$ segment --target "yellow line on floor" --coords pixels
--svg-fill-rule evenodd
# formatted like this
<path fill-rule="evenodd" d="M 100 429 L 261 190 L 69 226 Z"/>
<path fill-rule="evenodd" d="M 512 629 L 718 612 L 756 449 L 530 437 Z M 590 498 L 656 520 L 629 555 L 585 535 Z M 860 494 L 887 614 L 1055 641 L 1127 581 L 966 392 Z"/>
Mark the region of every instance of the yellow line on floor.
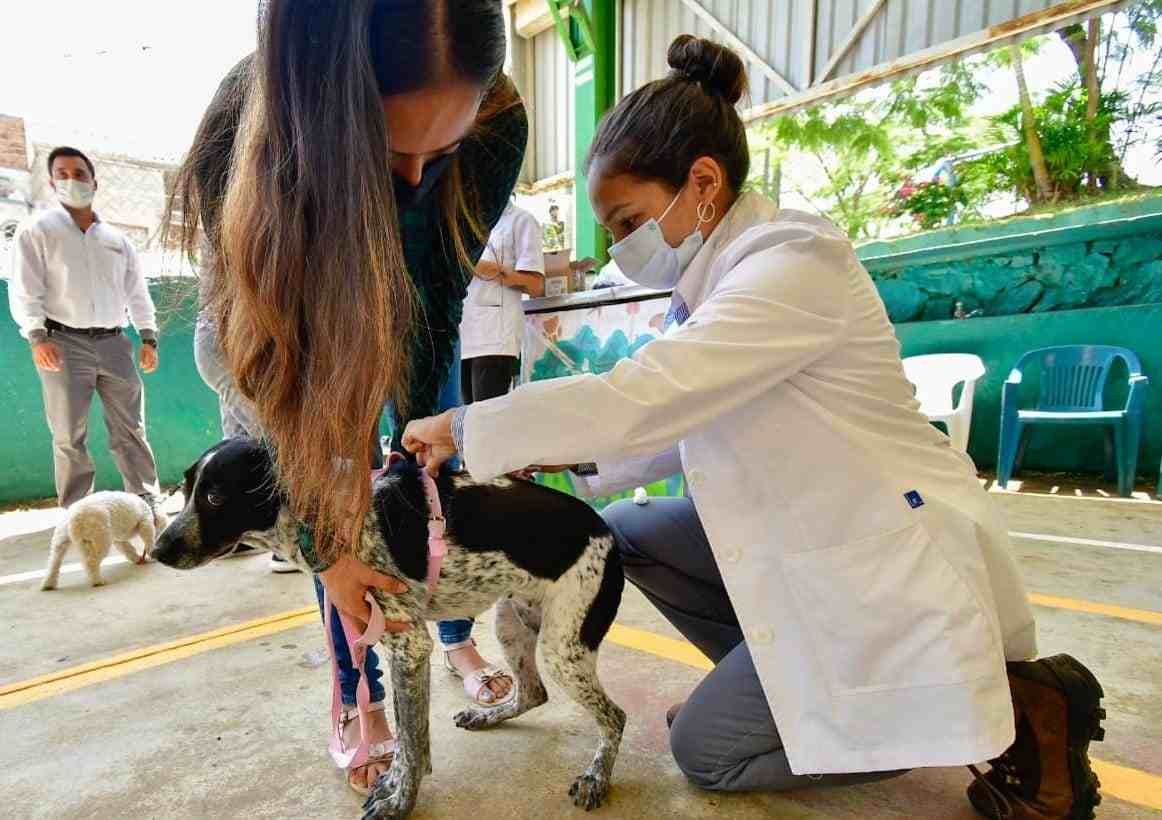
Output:
<path fill-rule="evenodd" d="M 707 671 L 713 669 L 713 664 L 698 649 L 688 642 L 657 635 L 653 633 L 628 627 L 615 623 L 607 636 L 606 640 L 621 646 L 641 651 Z"/>
<path fill-rule="evenodd" d="M 288 630 L 311 622 L 317 616 L 315 607 L 305 607 L 102 659 L 0 687 L 0 711 L 40 700 L 224 647 Z M 611 642 L 708 671 L 712 664 L 695 648 L 686 642 L 615 624 L 608 637 Z M 1029 598 L 1036 605 L 1100 615 L 1162 626 L 1162 613 L 1035 593 Z"/>
<path fill-rule="evenodd" d="M 1157 810 L 1162 810 L 1162 777 L 1138 770 L 1091 758 L 1092 768 L 1099 777 L 1103 794 L 1131 803 Z"/>
<path fill-rule="evenodd" d="M 1155 625 L 1162 625 L 1162 612 L 1124 607 L 1108 604 L 1048 595 L 1037 593 L 1033 593 L 1028 596 L 1032 604 L 1053 608 L 1070 610 L 1128 620 Z"/>
<path fill-rule="evenodd" d="M 207 652 L 219 648 L 271 635 L 313 622 L 318 622 L 318 607 L 306 607 L 272 616 L 257 619 L 102 659 L 4 686 L 0 686 L 0 710 L 9 709 Z"/>

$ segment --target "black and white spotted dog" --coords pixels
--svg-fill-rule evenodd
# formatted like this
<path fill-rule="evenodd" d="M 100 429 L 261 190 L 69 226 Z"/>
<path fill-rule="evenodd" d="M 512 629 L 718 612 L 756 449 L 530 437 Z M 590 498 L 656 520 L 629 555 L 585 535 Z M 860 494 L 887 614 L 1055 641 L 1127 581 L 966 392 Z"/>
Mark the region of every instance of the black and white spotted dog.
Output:
<path fill-rule="evenodd" d="M 626 719 L 624 711 L 609 699 L 597 677 L 597 650 L 614 620 L 624 586 L 622 565 L 610 533 L 600 516 L 579 500 L 529 482 L 505 479 L 479 484 L 463 473 L 442 475 L 436 480 L 445 518 L 448 549 L 431 602 L 426 585 L 428 554 L 428 506 L 418 466 L 400 461 L 374 483 L 373 502 L 357 557 L 372 568 L 405 581 L 410 589 L 402 594 L 375 593 L 386 619 L 418 624 L 403 633 L 386 633 L 382 641 L 390 658 L 398 746 L 391 768 L 378 780 L 365 805 L 365 818 L 403 818 L 413 809 L 422 776 L 431 772 L 429 730 L 429 657 L 433 644 L 424 621 L 476 617 L 496 603 L 495 631 L 517 683 L 514 699 L 493 708 L 467 708 L 454 717 L 457 727 L 485 729 L 522 714 L 548 701 L 535 659 L 538 641 L 551 676 L 598 722 L 600 738 L 594 760 L 569 790 L 575 804 L 588 810 L 599 806 L 607 794 Z M 265 447 L 250 439 L 230 439 L 211 448 L 185 473 L 186 506 L 159 538 L 151 556 L 165 565 L 188 570 L 227 553 L 239 542 L 264 545 L 302 566 L 297 523 L 272 488 L 272 461 Z"/>

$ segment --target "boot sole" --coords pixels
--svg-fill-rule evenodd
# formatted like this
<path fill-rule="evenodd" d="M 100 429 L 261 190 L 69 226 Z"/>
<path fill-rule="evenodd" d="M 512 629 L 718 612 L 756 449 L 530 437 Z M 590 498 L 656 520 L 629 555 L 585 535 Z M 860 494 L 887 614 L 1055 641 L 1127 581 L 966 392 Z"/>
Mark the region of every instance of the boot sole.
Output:
<path fill-rule="evenodd" d="M 1009 672 L 1015 677 L 1030 680 L 1040 680 L 1043 676 L 1035 674 L 1023 674 L 1039 667 L 1048 669 L 1067 698 L 1068 706 L 1068 742 L 1067 755 L 1072 785 L 1075 798 L 1070 811 L 1064 820 L 1090 820 L 1095 817 L 1095 807 L 1101 803 L 1100 782 L 1090 765 L 1087 749 L 1091 741 L 1098 742 L 1104 740 L 1105 731 L 1100 722 L 1107 716 L 1100 704 L 1104 691 L 1097 679 L 1085 665 L 1069 655 L 1061 654 L 1043 660 L 1035 665 L 1019 663 L 1009 664 Z"/>

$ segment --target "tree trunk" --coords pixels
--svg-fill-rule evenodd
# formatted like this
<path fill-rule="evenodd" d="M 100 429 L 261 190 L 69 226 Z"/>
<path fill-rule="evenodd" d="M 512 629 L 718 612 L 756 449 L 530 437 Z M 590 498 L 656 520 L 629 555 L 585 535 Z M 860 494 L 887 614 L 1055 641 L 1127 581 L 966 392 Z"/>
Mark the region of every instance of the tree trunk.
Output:
<path fill-rule="evenodd" d="M 1052 198 L 1052 185 L 1036 126 L 1035 114 L 1031 98 L 1029 93 L 1019 46 L 1015 44 L 1010 46 L 1010 52 L 1018 86 L 1020 103 L 1022 111 L 1022 125 L 1031 167 L 1037 191 L 1037 202 L 1049 202 Z"/>
<path fill-rule="evenodd" d="M 1073 24 L 1057 31 L 1057 35 L 1069 48 L 1075 60 L 1079 76 L 1087 91 L 1087 119 L 1092 123 L 1100 106 L 1102 78 L 1096 64 L 1096 56 L 1100 46 L 1100 17 L 1093 17 L 1085 28 L 1080 24 Z M 1091 137 L 1097 150 L 1110 158 L 1108 163 L 1101 168 L 1090 170 L 1089 179 L 1091 187 L 1099 181 L 1104 190 L 1118 189 L 1125 180 L 1130 180 L 1113 146 L 1109 124 L 1097 128 L 1091 127 Z"/>
<path fill-rule="evenodd" d="M 1097 112 L 1100 99 L 1100 91 L 1096 67 L 1096 51 L 1100 38 L 1100 17 L 1094 17 L 1089 20 L 1083 64 L 1087 98 L 1086 116 L 1089 147 L 1090 154 L 1096 154 L 1099 143 L 1096 125 Z M 1089 191 L 1096 192 L 1098 180 L 1101 170 L 1109 171 L 1110 169 L 1100 169 L 1092 166 L 1087 169 Z"/>

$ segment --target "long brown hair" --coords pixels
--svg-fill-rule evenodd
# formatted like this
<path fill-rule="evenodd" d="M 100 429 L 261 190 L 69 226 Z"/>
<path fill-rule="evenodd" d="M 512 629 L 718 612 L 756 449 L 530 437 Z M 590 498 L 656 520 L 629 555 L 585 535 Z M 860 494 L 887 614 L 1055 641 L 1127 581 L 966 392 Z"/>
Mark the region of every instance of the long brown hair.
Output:
<path fill-rule="evenodd" d="M 242 393 L 251 400 L 276 455 L 279 478 L 298 516 L 312 520 L 321 553 L 333 558 L 338 542 L 357 539 L 369 500 L 370 445 L 386 400 L 406 414 L 411 378 L 409 352 L 422 315 L 418 295 L 406 266 L 389 163 L 391 153 L 381 100 L 449 76 L 491 89 L 478 117 L 478 127 L 518 98 L 500 72 L 504 57 L 504 26 L 500 0 L 351 0 L 337 3 L 273 0 L 265 8 L 254 62 L 238 67 L 234 85 L 219 91 L 219 110 L 208 112 L 180 177 L 175 201 L 181 205 L 187 251 L 200 225 L 211 250 L 204 308 L 216 322 L 227 365 Z M 462 266 L 472 268 L 465 248 L 482 235 L 476 192 L 456 158 L 442 177 L 436 194 Z M 221 162 L 228 143 L 230 162 Z"/>

